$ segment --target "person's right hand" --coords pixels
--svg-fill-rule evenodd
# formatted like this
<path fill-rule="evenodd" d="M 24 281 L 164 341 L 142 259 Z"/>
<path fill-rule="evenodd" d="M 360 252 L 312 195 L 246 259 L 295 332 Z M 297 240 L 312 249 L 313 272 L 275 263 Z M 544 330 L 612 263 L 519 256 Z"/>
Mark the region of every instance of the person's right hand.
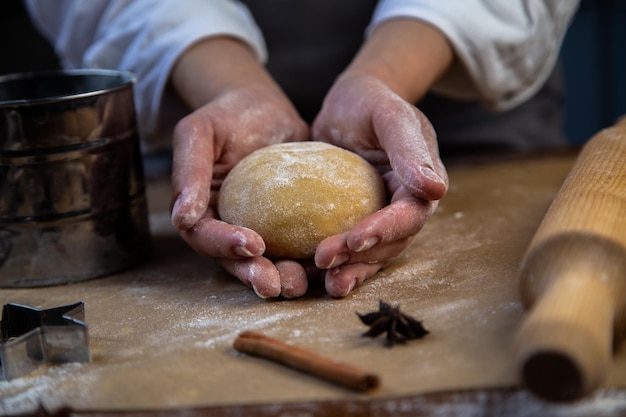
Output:
<path fill-rule="evenodd" d="M 219 188 L 224 178 L 236 163 L 254 150 L 276 143 L 309 140 L 309 129 L 286 97 L 246 49 L 231 40 L 225 40 L 227 49 L 220 55 L 214 50 L 203 49 L 204 44 L 189 52 L 188 60 L 181 61 L 174 74 L 174 82 L 180 94 L 194 110 L 177 124 L 173 139 L 174 154 L 172 180 L 174 196 L 172 207 L 172 222 L 182 237 L 195 251 L 204 256 L 216 258 L 227 271 L 254 289 L 260 297 L 295 296 L 306 290 L 306 275 L 301 267 L 293 262 L 274 263 L 262 255 L 266 246 L 260 236 L 252 230 L 219 221 L 216 209 Z M 296 288 L 289 288 L 287 277 L 301 277 L 295 280 Z M 217 66 L 211 65 L 216 55 L 222 57 Z M 223 65 L 233 58 L 232 67 Z M 208 61 L 209 66 L 205 72 L 201 70 Z M 209 49 L 217 44 L 206 45 Z M 281 284 L 281 273 L 285 278 Z"/>

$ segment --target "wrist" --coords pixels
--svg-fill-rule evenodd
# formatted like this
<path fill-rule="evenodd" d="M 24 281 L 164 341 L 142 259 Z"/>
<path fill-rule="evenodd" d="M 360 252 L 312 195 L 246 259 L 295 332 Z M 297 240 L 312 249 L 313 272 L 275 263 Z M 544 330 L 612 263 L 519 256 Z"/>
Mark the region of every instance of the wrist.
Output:
<path fill-rule="evenodd" d="M 375 29 L 355 58 L 344 73 L 345 76 L 362 75 L 375 77 L 384 83 L 397 94 L 406 100 L 413 103 L 417 102 L 446 71 L 451 65 L 454 58 L 454 51 L 447 38 L 439 30 L 424 22 L 413 19 L 394 19 L 383 23 Z"/>
<path fill-rule="evenodd" d="M 183 53 L 174 66 L 170 75 L 170 81 L 174 90 L 191 109 L 198 109 L 218 96 L 229 90 L 258 87 L 274 89 L 278 89 L 278 87 L 259 61 L 251 48 L 243 42 L 231 37 L 213 37 L 201 41 L 193 45 Z"/>

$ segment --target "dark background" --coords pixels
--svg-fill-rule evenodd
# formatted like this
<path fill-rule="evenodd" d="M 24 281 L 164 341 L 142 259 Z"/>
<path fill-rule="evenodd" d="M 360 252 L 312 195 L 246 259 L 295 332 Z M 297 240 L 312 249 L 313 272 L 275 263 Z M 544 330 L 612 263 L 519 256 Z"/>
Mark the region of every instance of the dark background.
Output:
<path fill-rule="evenodd" d="M 598 130 L 612 124 L 620 115 L 626 115 L 626 0 L 584 0 L 567 34 L 561 54 L 564 71 L 566 90 L 566 133 L 572 141 L 579 143 L 585 140 Z"/>
<path fill-rule="evenodd" d="M 565 108 L 566 112 L 565 129 L 567 135 L 573 143 L 582 143 L 600 129 L 610 125 L 621 115 L 626 114 L 626 0 L 583 0 L 579 10 L 568 32 L 562 49 L 561 58 L 566 88 Z M 20 0 L 1 0 L 0 5 L 0 74 L 45 69 L 59 68 L 59 64 L 53 51 L 47 43 L 31 26 Z"/>

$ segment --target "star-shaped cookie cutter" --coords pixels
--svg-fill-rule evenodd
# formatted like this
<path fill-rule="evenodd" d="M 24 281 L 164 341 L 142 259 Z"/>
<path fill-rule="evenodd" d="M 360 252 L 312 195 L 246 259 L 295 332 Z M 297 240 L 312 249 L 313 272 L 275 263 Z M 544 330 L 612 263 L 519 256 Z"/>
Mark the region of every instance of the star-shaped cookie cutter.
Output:
<path fill-rule="evenodd" d="M 3 306 L 0 328 L 0 379 L 8 380 L 22 376 L 32 371 L 45 363 L 86 362 L 90 361 L 88 330 L 85 322 L 84 303 L 79 302 L 73 304 L 45 309 L 40 309 L 12 303 Z"/>

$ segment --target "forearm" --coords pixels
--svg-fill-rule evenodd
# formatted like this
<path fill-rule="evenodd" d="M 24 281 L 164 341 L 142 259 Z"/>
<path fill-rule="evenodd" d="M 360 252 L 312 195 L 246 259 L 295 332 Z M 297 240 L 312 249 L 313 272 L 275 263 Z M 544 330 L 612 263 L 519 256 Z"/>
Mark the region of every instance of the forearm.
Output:
<path fill-rule="evenodd" d="M 578 0 L 459 0 L 441 1 L 419 0 L 380 0 L 372 19 L 372 28 L 376 30 L 382 23 L 396 19 L 414 19 L 426 22 L 439 29 L 449 40 L 455 51 L 454 65 L 434 84 L 432 90 L 452 98 L 464 100 L 480 100 L 495 110 L 507 110 L 521 103 L 536 93 L 552 72 L 558 56 L 559 49 L 569 23 L 577 8 Z"/>
<path fill-rule="evenodd" d="M 347 76 L 360 74 L 373 76 L 381 80 L 392 90 L 406 100 L 413 103 L 418 101 L 450 66 L 454 58 L 454 53 L 452 47 L 445 36 L 435 28 L 423 22 L 413 19 L 393 19 L 383 23 L 375 29 L 351 64 L 343 74 Z"/>
<path fill-rule="evenodd" d="M 242 42 L 231 37 L 211 37 L 197 43 L 183 53 L 174 66 L 170 78 L 173 88 L 185 103 L 192 109 L 196 109 L 211 101 L 225 91 L 241 88 L 259 88 L 279 89 L 261 64 L 251 48 Z"/>

